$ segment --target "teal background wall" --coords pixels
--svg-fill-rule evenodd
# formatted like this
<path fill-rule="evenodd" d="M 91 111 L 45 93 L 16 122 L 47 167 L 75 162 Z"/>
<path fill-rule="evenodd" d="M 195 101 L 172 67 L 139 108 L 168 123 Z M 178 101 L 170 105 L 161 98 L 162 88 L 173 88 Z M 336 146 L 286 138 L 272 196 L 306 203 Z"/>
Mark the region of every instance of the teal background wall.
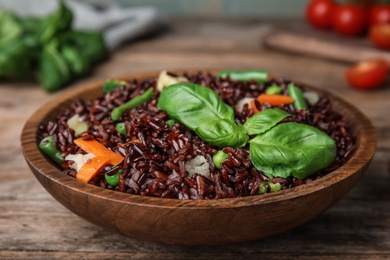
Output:
<path fill-rule="evenodd" d="M 308 0 L 85 0 L 83 1 L 99 4 L 117 3 L 124 6 L 140 6 L 151 5 L 157 7 L 161 15 L 167 17 L 181 17 L 185 16 L 194 17 L 202 17 L 206 16 L 244 18 L 268 17 L 289 16 L 301 16 Z"/>

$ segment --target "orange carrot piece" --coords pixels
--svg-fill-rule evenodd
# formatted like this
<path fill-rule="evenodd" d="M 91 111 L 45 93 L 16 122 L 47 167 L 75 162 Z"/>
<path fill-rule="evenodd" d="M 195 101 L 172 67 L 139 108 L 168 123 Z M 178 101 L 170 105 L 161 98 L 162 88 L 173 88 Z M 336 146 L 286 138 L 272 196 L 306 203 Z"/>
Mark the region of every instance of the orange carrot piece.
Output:
<path fill-rule="evenodd" d="M 109 159 L 108 157 L 94 157 L 90 159 L 80 168 L 81 169 L 77 172 L 76 179 L 81 181 L 87 183 L 108 163 Z"/>
<path fill-rule="evenodd" d="M 279 94 L 262 94 L 258 96 L 257 99 L 261 104 L 267 103 L 271 105 L 272 106 L 277 106 L 291 104 L 294 102 L 294 99 L 288 96 Z"/>
<path fill-rule="evenodd" d="M 79 139 L 74 140 L 74 143 L 80 147 L 83 150 L 88 153 L 92 153 L 93 154 L 97 157 L 106 157 L 110 160 L 108 160 L 108 164 L 113 165 L 117 165 L 121 163 L 124 159 L 125 158 L 121 155 L 116 153 L 110 150 L 96 140 L 95 139 L 89 140 L 84 140 L 81 138 L 77 138 Z"/>
<path fill-rule="evenodd" d="M 258 109 L 255 103 L 255 100 L 251 100 L 250 102 L 250 106 L 253 111 L 254 114 L 256 114 L 262 111 Z"/>

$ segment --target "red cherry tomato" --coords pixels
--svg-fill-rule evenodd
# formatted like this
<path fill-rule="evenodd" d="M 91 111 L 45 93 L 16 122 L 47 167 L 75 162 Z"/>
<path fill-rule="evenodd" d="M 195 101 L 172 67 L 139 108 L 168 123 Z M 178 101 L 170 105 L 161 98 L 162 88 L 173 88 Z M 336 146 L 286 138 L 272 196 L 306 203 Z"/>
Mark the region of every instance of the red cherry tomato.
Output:
<path fill-rule="evenodd" d="M 333 10 L 336 6 L 336 4 L 331 0 L 311 0 L 308 4 L 306 8 L 306 18 L 309 23 L 313 26 L 317 28 L 324 29 L 331 28 L 332 24 L 332 16 Z"/>
<path fill-rule="evenodd" d="M 333 28 L 339 33 L 345 35 L 357 35 L 361 34 L 365 31 L 367 24 L 367 12 L 365 8 L 361 5 L 339 5 L 334 9 L 333 16 Z"/>
<path fill-rule="evenodd" d="M 369 21 L 370 26 L 377 24 L 380 24 L 385 23 L 390 24 L 390 4 L 387 5 L 383 4 L 381 5 L 375 5 L 370 8 L 368 21 Z"/>
<path fill-rule="evenodd" d="M 378 24 L 371 26 L 369 32 L 369 37 L 374 44 L 376 46 L 379 48 L 386 49 L 390 50 L 390 24 Z"/>
<path fill-rule="evenodd" d="M 359 63 L 347 69 L 345 75 L 347 82 L 353 87 L 366 90 L 373 89 L 377 88 L 384 84 L 387 78 L 389 70 L 389 65 L 387 61 L 383 59 L 377 58 L 379 59 L 372 59 L 365 61 Z"/>

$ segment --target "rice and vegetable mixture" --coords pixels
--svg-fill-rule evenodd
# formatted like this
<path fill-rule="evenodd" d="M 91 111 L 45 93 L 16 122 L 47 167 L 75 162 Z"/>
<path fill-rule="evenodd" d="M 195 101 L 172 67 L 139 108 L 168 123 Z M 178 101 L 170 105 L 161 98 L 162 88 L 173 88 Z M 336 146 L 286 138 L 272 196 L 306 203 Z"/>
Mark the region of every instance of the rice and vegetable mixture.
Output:
<path fill-rule="evenodd" d="M 55 119 L 44 123 L 40 126 L 39 147 L 50 158 L 63 169 L 63 173 L 82 181 L 116 191 L 155 197 L 185 199 L 215 199 L 263 194 L 293 187 L 312 181 L 338 168 L 346 162 L 355 149 L 355 138 L 344 121 L 342 116 L 332 109 L 329 99 L 284 78 L 270 79 L 265 71 L 222 71 L 218 75 L 202 72 L 178 75 L 163 71 L 158 77 L 126 82 L 108 79 L 102 87 L 102 96 L 94 100 L 79 100 L 74 102 L 65 110 L 59 113 Z"/>

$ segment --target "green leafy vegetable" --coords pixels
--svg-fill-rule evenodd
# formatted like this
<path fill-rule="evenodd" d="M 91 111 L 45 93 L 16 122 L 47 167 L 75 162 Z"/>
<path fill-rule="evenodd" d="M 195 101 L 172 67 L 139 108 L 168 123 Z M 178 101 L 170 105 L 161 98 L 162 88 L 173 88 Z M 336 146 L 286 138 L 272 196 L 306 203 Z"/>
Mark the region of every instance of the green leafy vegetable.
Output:
<path fill-rule="evenodd" d="M 42 88 L 49 92 L 56 91 L 62 87 L 63 82 L 68 82 L 71 76 L 71 72 L 64 58 L 59 51 L 59 44 L 58 40 L 54 39 L 46 45 L 42 51 L 39 62 L 39 68 L 36 77 L 40 81 Z"/>
<path fill-rule="evenodd" d="M 234 110 L 229 105 L 225 104 L 219 96 L 211 89 L 195 84 L 183 84 L 182 83 L 170 85 L 162 90 L 157 106 L 160 110 L 164 110 L 170 117 L 182 123 L 192 130 L 194 130 L 199 126 L 204 123 L 221 119 L 225 119 L 234 121 Z"/>
<path fill-rule="evenodd" d="M 250 135 L 260 134 L 270 129 L 283 119 L 291 115 L 285 111 L 275 108 L 272 108 L 264 110 L 260 113 L 255 114 L 246 121 L 243 126 L 244 127 L 247 134 Z"/>
<path fill-rule="evenodd" d="M 192 130 L 205 141 L 219 147 L 242 147 L 246 145 L 249 139 L 249 135 L 258 135 L 249 141 L 250 158 L 256 169 L 262 171 L 269 177 L 285 177 L 292 176 L 302 179 L 329 165 L 334 159 L 336 155 L 336 146 L 333 140 L 325 133 L 311 126 L 291 122 L 278 124 L 282 120 L 291 115 L 281 109 L 268 109 L 251 117 L 242 125 L 235 123 L 233 109 L 222 101 L 220 97 L 211 89 L 195 84 L 176 84 L 167 87 L 161 92 L 157 107 L 165 112 L 171 117 L 185 125 Z M 269 185 L 273 189 L 277 190 L 279 185 Z M 215 163 L 217 168 L 220 163 Z"/>
<path fill-rule="evenodd" d="M 170 119 L 166 121 L 166 123 L 170 128 L 176 123 L 175 120 L 171 119 Z"/>
<path fill-rule="evenodd" d="M 14 43 L 16 39 L 17 40 L 20 39 L 23 33 L 23 29 L 20 21 L 18 17 L 14 14 L 10 12 L 2 11 L 0 9 L 0 48 L 4 46 L 6 46 L 10 43 Z"/>
<path fill-rule="evenodd" d="M 24 79 L 32 77 L 32 68 L 34 65 L 34 60 L 36 57 L 36 51 L 38 47 L 38 43 L 35 38 L 28 36 L 25 37 L 7 45 L 0 47 L 0 79 L 6 79 L 11 80 L 20 79 Z"/>
<path fill-rule="evenodd" d="M 326 167 L 335 159 L 336 153 L 336 146 L 334 140 L 330 138 L 327 134 L 313 127 L 303 124 L 289 122 L 277 125 L 268 131 L 258 135 L 250 141 L 250 157 L 252 162 L 257 169 L 264 172 L 269 177 L 281 177 L 285 178 L 289 176 L 293 176 L 297 178 L 303 179 L 321 169 Z"/>
<path fill-rule="evenodd" d="M 90 70 L 94 64 L 102 60 L 107 56 L 107 52 L 102 35 L 100 32 L 92 32 L 76 31 L 71 29 L 73 15 L 69 8 L 61 1 L 58 9 L 48 16 L 41 18 L 21 18 L 10 12 L 5 12 L 0 10 L 0 79 L 22 80 L 34 76 L 45 91 L 55 91 L 61 88 L 72 80 L 84 75 Z"/>
<path fill-rule="evenodd" d="M 61 32 L 70 30 L 73 18 L 73 15 L 69 8 L 61 1 L 58 9 L 53 13 L 42 19 L 41 24 L 42 27 L 39 34 L 39 38 L 42 44 L 46 44 L 48 42 L 53 38 L 59 33 Z"/>
<path fill-rule="evenodd" d="M 208 121 L 204 123 L 199 125 L 195 130 L 196 134 L 202 138 L 203 140 L 212 144 L 219 147 L 241 147 L 245 146 L 249 139 L 249 136 L 245 132 L 244 127 L 240 124 L 236 124 L 234 121 L 226 119 L 219 119 L 212 121 Z"/>

